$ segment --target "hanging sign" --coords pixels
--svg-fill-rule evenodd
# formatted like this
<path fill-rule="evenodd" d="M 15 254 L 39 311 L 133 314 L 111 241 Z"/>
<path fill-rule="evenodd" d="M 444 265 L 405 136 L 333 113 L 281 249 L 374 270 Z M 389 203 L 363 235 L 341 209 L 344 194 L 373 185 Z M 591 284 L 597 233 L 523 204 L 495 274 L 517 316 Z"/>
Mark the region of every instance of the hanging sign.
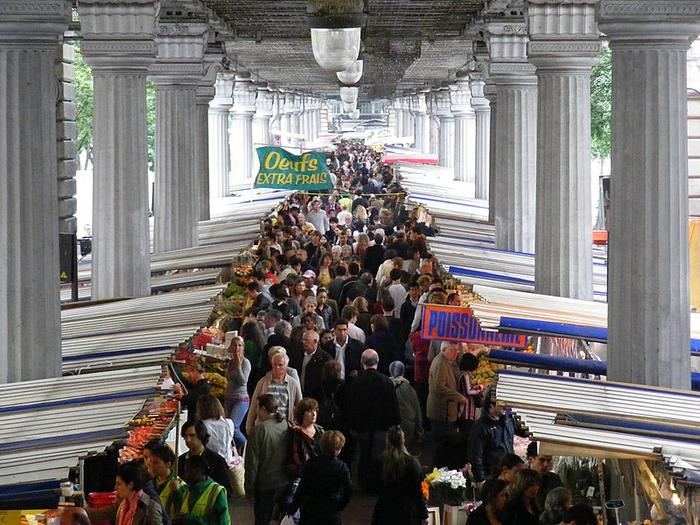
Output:
<path fill-rule="evenodd" d="M 479 325 L 478 321 L 473 315 L 469 308 L 442 305 L 424 304 L 422 308 L 423 314 L 421 326 L 421 338 L 428 339 L 444 340 L 522 348 L 527 348 L 527 338 L 523 335 L 502 333 L 482 330 Z"/>
<path fill-rule="evenodd" d="M 288 189 L 299 190 L 315 190 L 332 189 L 332 183 L 330 175 L 326 168 L 326 155 L 322 152 L 307 152 L 300 155 L 295 155 L 279 147 L 259 147 L 257 151 L 260 166 L 254 186 L 260 188 Z"/>

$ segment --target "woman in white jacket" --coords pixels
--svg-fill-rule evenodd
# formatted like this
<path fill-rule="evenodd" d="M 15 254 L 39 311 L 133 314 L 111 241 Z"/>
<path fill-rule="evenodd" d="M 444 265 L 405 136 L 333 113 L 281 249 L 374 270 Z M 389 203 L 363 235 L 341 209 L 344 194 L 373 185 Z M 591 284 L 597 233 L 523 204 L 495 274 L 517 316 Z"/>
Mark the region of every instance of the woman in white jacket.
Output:
<path fill-rule="evenodd" d="M 207 448 L 223 457 L 227 464 L 231 464 L 234 459 L 234 449 L 232 444 L 235 431 L 233 421 L 225 416 L 224 408 L 219 401 L 214 395 L 209 394 L 201 397 L 197 402 L 196 413 L 196 417 L 203 422 L 206 427 L 210 437 L 206 445 Z"/>

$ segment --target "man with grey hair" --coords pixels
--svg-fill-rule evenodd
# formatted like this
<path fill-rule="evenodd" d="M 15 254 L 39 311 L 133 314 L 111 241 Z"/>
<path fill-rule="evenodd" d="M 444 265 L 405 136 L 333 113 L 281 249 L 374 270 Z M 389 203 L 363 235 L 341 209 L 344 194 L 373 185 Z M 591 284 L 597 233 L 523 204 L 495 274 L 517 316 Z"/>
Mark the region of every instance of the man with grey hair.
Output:
<path fill-rule="evenodd" d="M 271 394 L 279 403 L 278 413 L 283 417 L 290 417 L 295 405 L 302 397 L 299 381 L 290 375 L 288 370 L 289 358 L 285 350 L 280 347 L 274 347 L 270 349 L 272 370 L 260 379 L 251 398 L 251 403 L 246 422 L 246 433 L 250 436 L 255 426 L 259 423 L 257 419 L 257 403 L 258 397 L 264 394 Z"/>
<path fill-rule="evenodd" d="M 349 386 L 348 399 L 352 400 L 348 408 L 348 422 L 351 430 L 356 433 L 360 450 L 359 469 L 359 479 L 361 487 L 369 493 L 377 493 L 381 480 L 381 462 L 387 429 L 400 424 L 401 420 L 395 389 L 391 380 L 377 370 L 379 362 L 379 354 L 373 349 L 366 349 L 361 356 L 362 373 Z"/>
<path fill-rule="evenodd" d="M 305 397 L 313 397 L 319 402 L 322 396 L 321 387 L 321 377 L 323 368 L 326 362 L 331 360 L 330 355 L 323 350 L 319 348 L 319 334 L 314 330 L 306 330 L 302 337 L 303 353 L 291 354 L 292 365 L 299 372 L 302 391 Z"/>

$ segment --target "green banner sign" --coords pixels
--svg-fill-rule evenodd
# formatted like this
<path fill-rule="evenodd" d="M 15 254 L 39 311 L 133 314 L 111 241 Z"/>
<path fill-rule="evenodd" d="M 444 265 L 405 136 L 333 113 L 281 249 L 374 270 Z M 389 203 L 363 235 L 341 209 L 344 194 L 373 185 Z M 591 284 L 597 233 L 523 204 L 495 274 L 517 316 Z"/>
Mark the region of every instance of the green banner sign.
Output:
<path fill-rule="evenodd" d="M 330 175 L 326 168 L 326 157 L 324 152 L 307 152 L 300 155 L 295 155 L 279 147 L 259 147 L 257 151 L 260 166 L 254 187 L 264 188 L 306 190 L 313 190 L 332 189 L 332 183 Z"/>

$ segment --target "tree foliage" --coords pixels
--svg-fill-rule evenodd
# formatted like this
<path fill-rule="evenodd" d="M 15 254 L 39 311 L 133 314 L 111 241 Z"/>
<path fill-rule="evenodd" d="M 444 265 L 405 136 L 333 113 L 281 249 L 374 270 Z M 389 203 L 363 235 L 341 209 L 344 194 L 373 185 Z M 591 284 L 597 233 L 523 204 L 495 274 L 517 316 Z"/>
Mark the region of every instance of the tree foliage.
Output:
<path fill-rule="evenodd" d="M 93 139 L 93 80 L 91 68 L 84 61 L 80 49 L 79 41 L 75 46 L 75 102 L 77 109 L 76 123 L 77 129 L 77 150 L 79 155 L 84 152 L 91 158 Z M 147 146 L 149 170 L 154 170 L 155 158 L 155 87 L 149 80 L 146 84 L 147 108 Z"/>
<path fill-rule="evenodd" d="M 89 159 L 91 155 L 92 141 L 93 107 L 93 86 L 91 68 L 84 63 L 79 42 L 75 43 L 75 59 L 74 63 L 75 77 L 75 103 L 77 111 L 76 119 L 77 137 L 77 152 L 79 155 L 86 151 Z"/>
<path fill-rule="evenodd" d="M 611 150 L 612 91 L 612 58 L 610 48 L 604 43 L 599 56 L 599 63 L 593 68 L 591 80 L 591 127 L 592 153 L 595 158 L 609 158 Z"/>

